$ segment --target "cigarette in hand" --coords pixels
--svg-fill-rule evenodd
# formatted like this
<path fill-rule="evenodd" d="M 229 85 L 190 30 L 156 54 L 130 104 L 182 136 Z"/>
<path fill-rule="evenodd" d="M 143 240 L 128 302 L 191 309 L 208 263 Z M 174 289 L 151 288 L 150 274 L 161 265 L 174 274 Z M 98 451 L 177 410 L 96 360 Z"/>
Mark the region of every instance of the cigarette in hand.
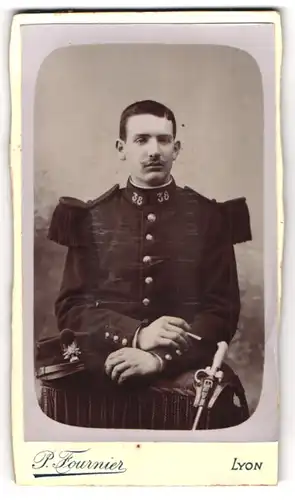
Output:
<path fill-rule="evenodd" d="M 202 338 L 198 336 L 188 332 L 186 332 L 186 336 L 187 335 L 192 338 L 199 341 L 203 339 Z"/>

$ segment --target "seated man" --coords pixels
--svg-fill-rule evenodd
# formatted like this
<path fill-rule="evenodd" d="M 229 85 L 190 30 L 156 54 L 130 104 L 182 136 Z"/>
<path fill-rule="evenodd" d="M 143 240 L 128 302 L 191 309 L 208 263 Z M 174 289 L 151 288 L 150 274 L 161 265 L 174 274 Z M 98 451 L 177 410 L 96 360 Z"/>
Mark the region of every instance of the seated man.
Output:
<path fill-rule="evenodd" d="M 134 103 L 126 108 L 121 115 L 119 138 L 116 145 L 119 156 L 126 163 L 128 178 L 126 187 L 115 186 L 97 199 L 86 203 L 72 198 L 61 198 L 54 212 L 49 233 L 50 239 L 68 248 L 62 284 L 55 310 L 60 333 L 60 358 L 56 357 L 56 344 L 46 350 L 53 352 L 53 359 L 63 360 L 74 367 L 81 362 L 87 374 L 87 385 L 100 374 L 104 380 L 109 379 L 111 387 L 125 387 L 132 392 L 132 387 L 157 386 L 161 380 L 175 380 L 191 370 L 205 367 L 211 363 L 218 343 L 224 341 L 229 344 L 236 331 L 240 310 L 240 300 L 236 265 L 233 244 L 251 239 L 248 209 L 244 198 L 221 203 L 207 199 L 188 187 L 182 188 L 177 186 L 171 174 L 172 166 L 180 151 L 180 143 L 176 138 L 176 122 L 173 112 L 162 104 L 148 100 Z M 44 357 L 45 343 L 40 343 L 39 359 Z M 84 391 L 83 382 L 79 390 Z"/>

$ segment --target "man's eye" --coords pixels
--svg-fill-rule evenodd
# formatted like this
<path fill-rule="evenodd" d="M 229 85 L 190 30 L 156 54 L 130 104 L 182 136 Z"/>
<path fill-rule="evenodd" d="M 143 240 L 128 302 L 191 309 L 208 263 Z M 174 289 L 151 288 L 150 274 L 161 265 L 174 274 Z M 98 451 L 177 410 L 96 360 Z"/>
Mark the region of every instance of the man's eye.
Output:
<path fill-rule="evenodd" d="M 170 138 L 165 136 L 166 137 L 159 137 L 159 139 L 158 139 L 161 144 L 168 144 L 172 141 L 171 140 Z"/>
<path fill-rule="evenodd" d="M 136 139 L 136 143 L 141 144 L 147 143 L 146 142 L 146 138 L 142 137 L 140 137 Z"/>

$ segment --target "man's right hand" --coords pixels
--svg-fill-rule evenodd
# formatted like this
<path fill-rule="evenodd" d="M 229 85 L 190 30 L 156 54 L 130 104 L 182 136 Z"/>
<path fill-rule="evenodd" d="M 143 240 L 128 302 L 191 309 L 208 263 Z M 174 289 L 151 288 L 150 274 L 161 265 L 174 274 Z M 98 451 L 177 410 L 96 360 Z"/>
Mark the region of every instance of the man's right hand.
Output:
<path fill-rule="evenodd" d="M 137 343 L 139 348 L 143 350 L 150 350 L 160 346 L 173 347 L 178 349 L 187 350 L 188 345 L 186 332 L 190 332 L 192 330 L 186 321 L 180 318 L 167 316 L 162 316 L 148 326 L 141 329 L 138 334 Z"/>

